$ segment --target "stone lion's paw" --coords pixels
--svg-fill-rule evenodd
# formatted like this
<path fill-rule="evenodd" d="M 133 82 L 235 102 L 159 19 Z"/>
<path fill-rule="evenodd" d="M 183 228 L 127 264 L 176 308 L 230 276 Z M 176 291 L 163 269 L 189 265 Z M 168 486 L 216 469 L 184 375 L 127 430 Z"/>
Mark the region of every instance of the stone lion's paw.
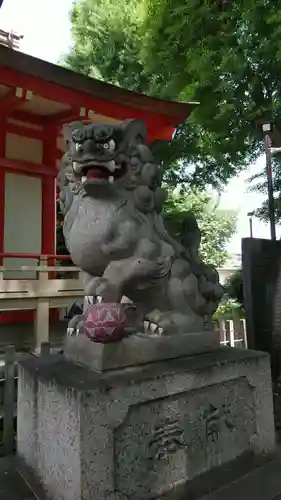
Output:
<path fill-rule="evenodd" d="M 78 315 L 74 317 L 69 321 L 67 329 L 67 337 L 76 336 L 84 332 L 84 326 L 83 315 Z"/>
<path fill-rule="evenodd" d="M 151 322 L 147 320 L 145 320 L 143 324 L 144 326 L 144 332 L 147 334 L 155 336 L 162 336 L 164 333 L 164 328 L 161 326 L 153 322 Z"/>

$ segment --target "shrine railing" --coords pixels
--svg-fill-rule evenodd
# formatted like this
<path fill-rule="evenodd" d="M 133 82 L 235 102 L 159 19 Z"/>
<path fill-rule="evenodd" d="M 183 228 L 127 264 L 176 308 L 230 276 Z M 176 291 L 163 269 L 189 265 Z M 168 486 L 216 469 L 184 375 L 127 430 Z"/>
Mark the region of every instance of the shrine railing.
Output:
<path fill-rule="evenodd" d="M 232 317 L 226 319 L 222 317 L 218 320 L 214 322 L 214 326 L 218 334 L 220 341 L 221 345 L 232 347 L 236 347 L 246 349 L 248 348 L 247 339 L 246 324 L 246 320 L 238 315 L 233 313 Z"/>
<path fill-rule="evenodd" d="M 9 265 L 0 265 L 0 312 L 5 311 L 35 311 L 34 320 L 35 348 L 39 348 L 42 342 L 49 342 L 49 329 L 50 309 L 54 308 L 64 310 L 71 305 L 74 300 L 79 300 L 83 295 L 83 289 L 79 274 L 79 269 L 73 266 L 64 266 L 48 265 L 54 263 L 59 260 L 69 260 L 70 256 L 60 255 L 18 254 L 12 254 L 6 253 L 0 255 L 0 259 L 36 259 L 38 264 L 34 266 L 18 265 L 17 266 Z M 29 272 L 35 273 L 33 278 L 9 278 L 9 273 L 20 272 L 24 273 Z"/>
<path fill-rule="evenodd" d="M 72 302 L 83 298 L 83 289 L 82 282 L 79 276 L 79 269 L 72 265 L 57 266 L 55 262 L 62 261 L 66 263 L 70 260 L 70 255 L 50 255 L 30 254 L 0 253 L 0 263 L 5 259 L 24 259 L 32 259 L 37 261 L 37 265 L 30 266 L 24 265 L 0 265 L 0 313 L 4 311 L 35 311 L 34 318 L 34 326 L 35 346 L 37 350 L 42 342 L 49 342 L 50 309 L 57 309 L 61 312 L 61 316 L 65 315 L 66 310 Z M 236 347 L 247 348 L 246 321 L 235 315 L 231 318 L 225 319 L 221 318 L 215 325 L 221 344 Z M 33 272 L 34 278 L 9 278 L 9 273 L 15 272 L 20 273 Z"/>

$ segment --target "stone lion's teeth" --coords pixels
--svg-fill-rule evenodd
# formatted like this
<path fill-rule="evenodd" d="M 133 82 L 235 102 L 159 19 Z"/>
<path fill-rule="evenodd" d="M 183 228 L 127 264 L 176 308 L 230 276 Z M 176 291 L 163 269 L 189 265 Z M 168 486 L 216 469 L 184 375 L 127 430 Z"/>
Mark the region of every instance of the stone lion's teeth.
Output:
<path fill-rule="evenodd" d="M 115 145 L 116 147 L 115 142 L 112 138 L 109 142 L 110 150 L 113 151 L 115 150 Z"/>
<path fill-rule="evenodd" d="M 149 332 L 149 323 L 150 325 L 149 321 L 144 320 L 146 321 L 143 322 L 144 326 L 144 330 L 146 334 L 147 333 Z"/>
<path fill-rule="evenodd" d="M 113 176 L 109 176 L 108 179 L 109 183 L 113 184 L 114 182 L 114 177 Z"/>
<path fill-rule="evenodd" d="M 76 173 L 79 169 L 79 166 L 77 162 L 73 162 L 73 169 Z"/>
<path fill-rule="evenodd" d="M 82 185 L 83 184 L 86 182 L 87 178 L 86 176 L 82 176 L 81 183 L 82 181 Z"/>
<path fill-rule="evenodd" d="M 116 165 L 114 160 L 112 160 L 107 163 L 107 167 L 111 172 L 115 172 L 113 171 L 116 169 Z"/>

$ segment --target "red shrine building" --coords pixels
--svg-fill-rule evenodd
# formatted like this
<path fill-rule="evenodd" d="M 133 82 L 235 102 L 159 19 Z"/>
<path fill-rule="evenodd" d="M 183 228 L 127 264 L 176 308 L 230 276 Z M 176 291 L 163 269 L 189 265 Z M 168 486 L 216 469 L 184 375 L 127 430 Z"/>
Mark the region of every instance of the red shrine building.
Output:
<path fill-rule="evenodd" d="M 119 88 L 32 57 L 0 44 L 0 264 L 8 265 L 35 265 L 36 259 L 30 259 L 31 255 L 54 255 L 56 247 L 56 180 L 58 164 L 65 149 L 65 144 L 61 134 L 62 124 L 76 120 L 80 120 L 89 123 L 117 123 L 127 118 L 139 118 L 145 120 L 148 130 L 149 142 L 171 139 L 176 126 L 186 120 L 193 108 L 194 104 L 163 101 Z M 21 279 L 27 276 L 22 272 L 9 272 L 9 278 Z M 25 254 L 13 259 L 12 254 Z"/>

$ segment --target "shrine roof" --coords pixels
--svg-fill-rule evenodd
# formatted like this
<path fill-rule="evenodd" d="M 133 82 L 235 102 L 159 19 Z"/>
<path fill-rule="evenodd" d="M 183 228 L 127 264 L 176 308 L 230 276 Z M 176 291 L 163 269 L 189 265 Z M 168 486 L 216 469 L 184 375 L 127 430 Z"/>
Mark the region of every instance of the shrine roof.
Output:
<path fill-rule="evenodd" d="M 22 119 L 43 125 L 48 124 L 60 125 L 64 122 L 80 119 L 84 121 L 112 123 L 128 118 L 142 118 L 147 124 L 150 135 L 157 139 L 170 139 L 175 126 L 185 121 L 198 103 L 183 103 L 163 100 L 146 96 L 136 92 L 125 90 L 121 88 L 74 72 L 70 70 L 0 45 L 0 112 L 6 110 L 9 118 Z"/>

